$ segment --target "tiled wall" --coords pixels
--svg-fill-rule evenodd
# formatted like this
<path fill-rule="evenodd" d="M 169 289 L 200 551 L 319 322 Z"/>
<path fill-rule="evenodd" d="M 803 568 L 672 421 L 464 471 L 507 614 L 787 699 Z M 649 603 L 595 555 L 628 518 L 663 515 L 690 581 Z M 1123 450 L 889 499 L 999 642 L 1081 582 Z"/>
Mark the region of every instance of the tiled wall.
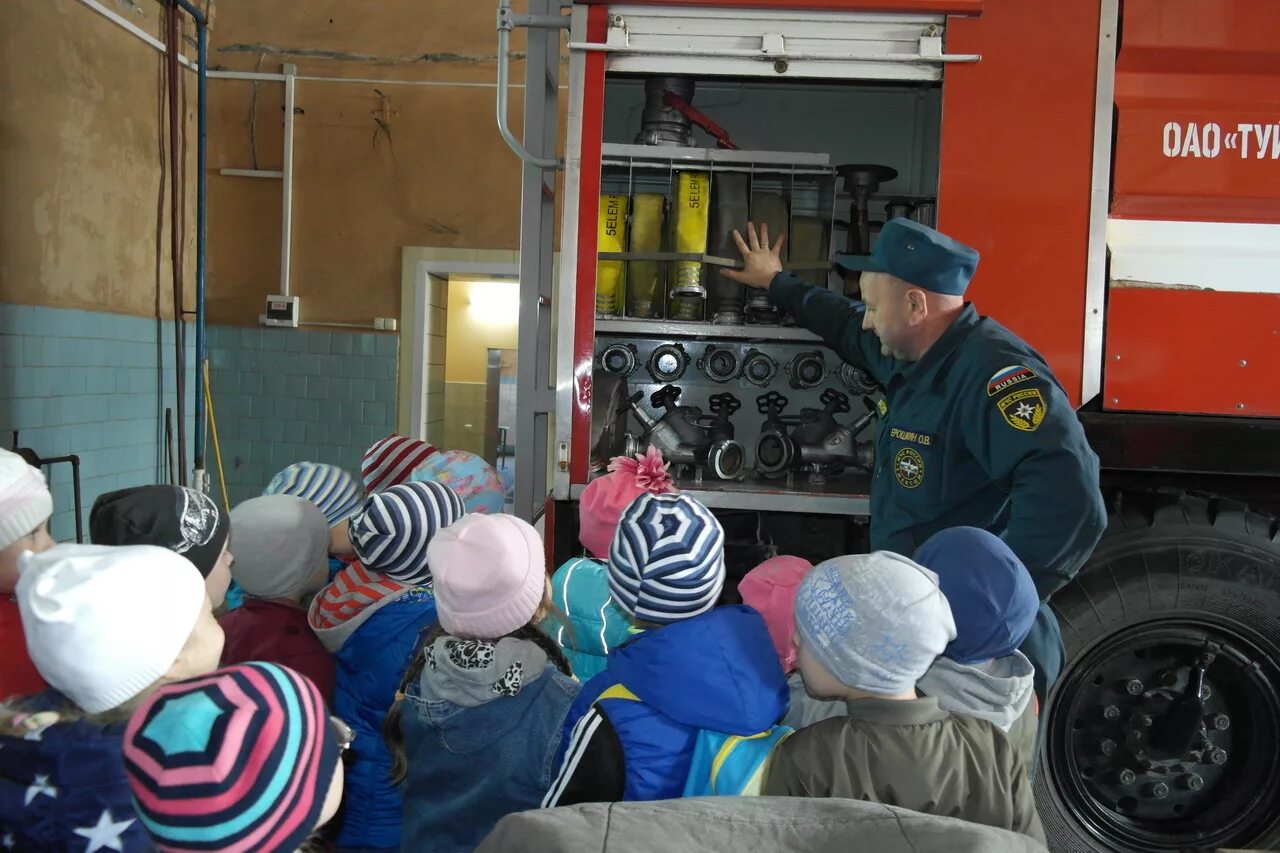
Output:
<path fill-rule="evenodd" d="M 175 407 L 173 323 L 111 313 L 0 304 L 0 446 L 11 447 L 13 430 L 19 430 L 19 443 L 46 458 L 74 454 L 80 457 L 82 517 L 88 541 L 88 513 L 97 495 L 119 488 L 166 481 L 164 407 Z M 72 466 L 60 463 L 48 469 L 55 508 L 50 530 L 56 539 L 64 541 L 75 538 Z M 194 334 L 187 326 L 187 388 L 194 389 Z M 189 419 L 194 399 L 189 389 L 185 406 Z"/>
<path fill-rule="evenodd" d="M 297 460 L 334 463 L 358 474 L 362 453 L 371 443 L 393 432 L 396 415 L 396 379 L 398 340 L 394 335 L 296 329 L 218 327 L 209 328 L 208 344 L 215 415 L 229 497 L 232 505 L 259 494 L 275 473 Z M 212 447 L 209 460 L 214 493 L 220 495 Z"/>

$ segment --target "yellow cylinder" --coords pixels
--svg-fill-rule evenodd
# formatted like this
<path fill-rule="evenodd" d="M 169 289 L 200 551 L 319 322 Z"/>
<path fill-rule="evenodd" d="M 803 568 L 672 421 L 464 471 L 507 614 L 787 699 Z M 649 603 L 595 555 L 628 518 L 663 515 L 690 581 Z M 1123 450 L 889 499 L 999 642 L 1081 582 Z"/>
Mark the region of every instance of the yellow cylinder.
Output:
<path fill-rule="evenodd" d="M 602 253 L 620 253 L 626 250 L 628 196 L 620 194 L 602 194 L 600 200 L 597 252 Z M 596 311 L 597 315 L 618 316 L 621 312 L 625 288 L 625 263 L 619 260 L 598 260 L 596 291 Z"/>
<path fill-rule="evenodd" d="M 665 196 L 659 193 L 638 193 L 633 197 L 630 233 L 630 252 L 658 253 L 662 251 Z M 661 316 L 661 262 L 637 260 L 627 263 L 627 284 L 628 314 L 633 317 L 650 318 Z"/>
<path fill-rule="evenodd" d="M 826 265 L 828 255 L 827 228 L 825 220 L 812 216 L 795 216 L 792 221 L 791 232 L 788 242 L 791 262 L 820 265 Z M 825 268 L 818 270 L 803 271 L 798 273 L 800 277 L 817 286 L 827 287 L 828 274 Z"/>
<path fill-rule="evenodd" d="M 704 172 L 687 171 L 678 173 L 672 216 L 673 238 L 673 251 L 680 253 L 705 254 L 707 250 L 710 202 L 710 175 Z M 701 261 L 682 260 L 674 262 L 670 296 L 683 301 L 685 297 L 705 298 L 704 266 Z"/>

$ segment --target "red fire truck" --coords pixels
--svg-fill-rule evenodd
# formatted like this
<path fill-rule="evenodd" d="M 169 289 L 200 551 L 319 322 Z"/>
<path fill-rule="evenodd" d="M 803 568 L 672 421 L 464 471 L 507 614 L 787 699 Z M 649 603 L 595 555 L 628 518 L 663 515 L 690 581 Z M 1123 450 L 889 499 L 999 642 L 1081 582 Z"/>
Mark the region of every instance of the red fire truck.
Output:
<path fill-rule="evenodd" d="M 726 234 L 750 217 L 791 234 L 786 265 L 821 285 L 844 287 L 827 269 L 834 251 L 868 252 L 880 223 L 910 215 L 980 249 L 983 258 L 969 298 L 1044 354 L 1072 399 L 1101 462 L 1111 524 L 1091 561 L 1054 597 L 1069 660 L 1049 703 L 1037 794 L 1052 846 L 1060 850 L 1170 850 L 1280 844 L 1280 389 L 1280 10 L 1274 0 L 796 0 L 675 0 L 636 2 L 530 0 L 527 14 L 515 14 L 500 5 L 499 126 L 524 161 L 518 442 L 522 448 L 549 448 L 549 471 L 538 453 L 517 454 L 517 510 L 544 513 L 553 565 L 576 552 L 576 498 L 613 453 L 656 443 L 675 464 L 680 483 L 718 513 L 728 533 L 731 576 L 775 551 L 819 558 L 866 547 L 870 426 L 878 407 L 875 384 L 807 333 L 715 275 L 734 259 Z M 515 27 L 528 30 L 522 142 L 505 126 L 507 37 Z"/>

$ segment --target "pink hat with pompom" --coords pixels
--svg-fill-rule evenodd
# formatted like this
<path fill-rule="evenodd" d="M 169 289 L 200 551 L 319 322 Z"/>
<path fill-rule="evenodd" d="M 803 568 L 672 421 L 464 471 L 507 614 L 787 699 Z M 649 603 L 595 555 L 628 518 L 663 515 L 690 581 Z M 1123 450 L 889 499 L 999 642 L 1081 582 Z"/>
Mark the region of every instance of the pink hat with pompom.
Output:
<path fill-rule="evenodd" d="M 792 640 L 795 628 L 794 601 L 800 584 L 813 567 L 809 561 L 793 556 L 778 556 L 767 560 L 746 574 L 739 583 L 738 590 L 744 602 L 762 615 L 785 672 L 791 673 L 796 667 L 796 653 Z"/>
<path fill-rule="evenodd" d="M 634 458 L 623 456 L 616 457 L 609 463 L 609 473 L 592 481 L 582 493 L 579 506 L 581 543 L 591 555 L 601 559 L 608 559 L 609 551 L 623 511 L 636 498 L 645 493 L 660 494 L 677 492 L 668 471 L 669 463 L 665 462 L 660 451 L 651 445 L 643 455 L 637 454 Z"/>

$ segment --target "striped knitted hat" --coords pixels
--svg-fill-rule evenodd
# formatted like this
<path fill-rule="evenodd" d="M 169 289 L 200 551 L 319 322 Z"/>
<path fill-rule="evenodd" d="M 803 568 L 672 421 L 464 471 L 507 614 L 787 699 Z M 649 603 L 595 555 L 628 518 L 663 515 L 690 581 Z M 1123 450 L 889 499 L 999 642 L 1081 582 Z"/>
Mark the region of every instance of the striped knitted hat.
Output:
<path fill-rule="evenodd" d="M 371 494 L 407 481 L 411 473 L 429 457 L 437 452 L 435 447 L 425 441 L 393 434 L 373 444 L 365 453 L 362 462 L 362 478 L 367 492 Z"/>
<path fill-rule="evenodd" d="M 285 468 L 275 476 L 264 491 L 263 495 L 287 494 L 309 500 L 318 506 L 324 514 L 330 527 L 348 519 L 360 505 L 363 490 L 359 482 L 348 472 L 334 465 L 309 462 L 299 462 Z"/>
<path fill-rule="evenodd" d="M 466 451 L 452 450 L 435 453 L 412 472 L 412 480 L 421 482 L 434 481 L 448 486 L 456 492 L 463 501 L 468 513 L 499 514 L 504 510 L 505 492 L 501 478 L 493 467 L 481 457 Z"/>
<path fill-rule="evenodd" d="M 357 556 L 365 567 L 407 584 L 423 583 L 431 577 L 426 556 L 427 546 L 439 530 L 457 521 L 465 513 L 462 501 L 452 489 L 437 482 L 414 482 L 393 486 L 382 492 L 370 495 L 350 521 L 349 532 Z"/>
<path fill-rule="evenodd" d="M 342 751 L 320 692 L 308 679 L 289 668 L 267 663 L 246 663 L 162 687 L 136 710 L 126 728 L 123 746 L 125 768 L 138 815 L 156 845 L 167 851 L 296 851 L 317 826 Z"/>
<path fill-rule="evenodd" d="M 622 514 L 611 548 L 608 568 L 611 593 L 621 608 L 637 620 L 665 624 L 687 619 L 708 611 L 715 606 L 725 581 L 724 534 L 719 522 L 707 508 L 687 494 L 644 494 L 632 502 Z"/>

